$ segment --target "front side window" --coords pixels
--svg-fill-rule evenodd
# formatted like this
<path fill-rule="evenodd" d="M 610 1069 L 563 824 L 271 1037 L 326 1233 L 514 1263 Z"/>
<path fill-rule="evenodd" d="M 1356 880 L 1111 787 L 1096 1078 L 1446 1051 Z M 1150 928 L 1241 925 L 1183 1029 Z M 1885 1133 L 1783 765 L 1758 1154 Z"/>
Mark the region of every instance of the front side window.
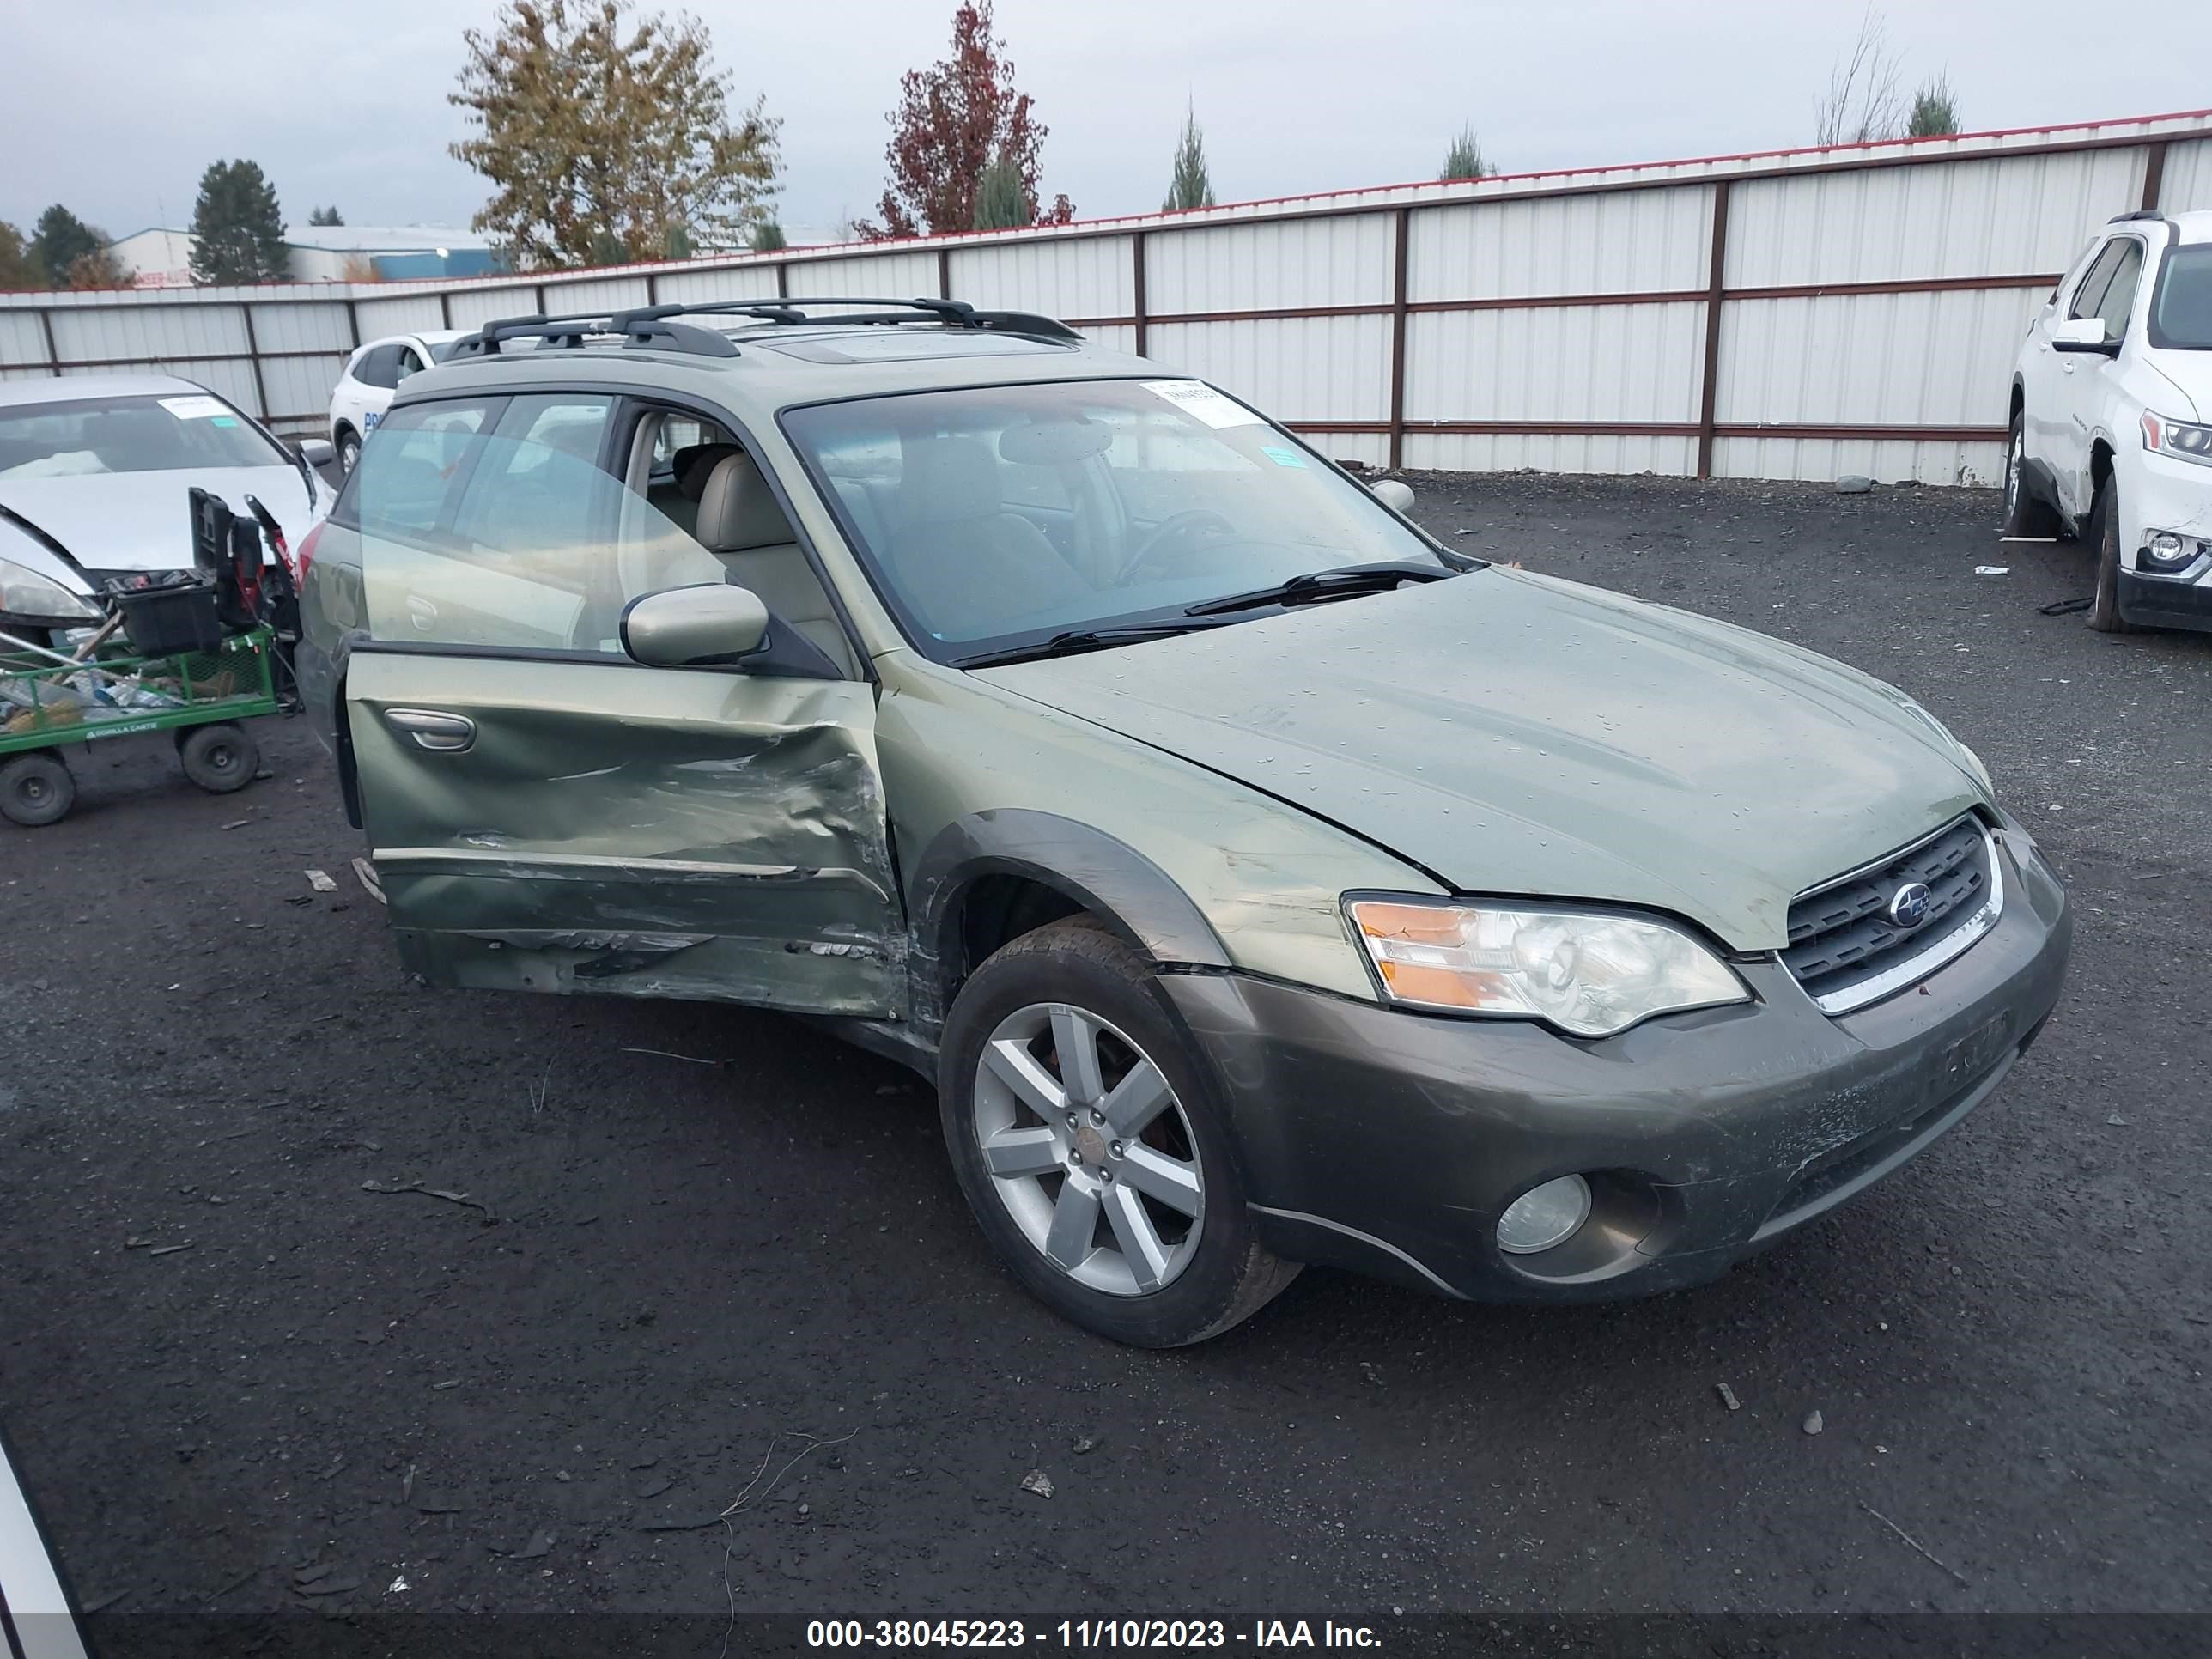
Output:
<path fill-rule="evenodd" d="M 787 410 L 782 422 L 823 495 L 842 516 L 872 578 L 921 650 L 951 663 L 1070 631 L 1182 615 L 1188 605 L 1347 565 L 1401 561 L 1444 568 L 1428 543 L 1278 427 L 1199 381 L 1165 380 L 1046 383 L 901 395 Z"/>
<path fill-rule="evenodd" d="M 2127 239 L 2104 293 L 2096 304 L 2096 313 L 2104 323 L 2108 341 L 2124 338 L 2142 271 L 2142 244 L 2132 238 Z"/>
<path fill-rule="evenodd" d="M 0 409 L 0 479 L 224 468 L 291 466 L 292 459 L 252 426 L 236 410 L 212 394 L 196 392 L 102 400 L 15 405 Z"/>
<path fill-rule="evenodd" d="M 358 526 L 369 633 L 380 641 L 620 657 L 618 620 L 627 601 L 647 592 L 725 580 L 722 563 L 599 463 L 611 406 L 606 398 L 551 393 L 502 399 L 443 401 L 401 406 L 392 411 L 364 452 L 336 516 Z"/>
<path fill-rule="evenodd" d="M 2212 244 L 2197 244 L 2172 248 L 2166 256 L 2148 312 L 2148 335 L 2151 343 L 2162 349 L 2212 350 Z"/>

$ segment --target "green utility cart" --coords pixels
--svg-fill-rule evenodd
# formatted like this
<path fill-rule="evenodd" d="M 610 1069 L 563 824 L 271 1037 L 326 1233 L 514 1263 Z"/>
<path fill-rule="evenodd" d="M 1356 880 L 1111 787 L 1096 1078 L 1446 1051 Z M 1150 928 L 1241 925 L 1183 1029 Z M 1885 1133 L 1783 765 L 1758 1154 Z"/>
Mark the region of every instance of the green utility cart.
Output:
<path fill-rule="evenodd" d="M 210 641 L 204 648 L 156 655 L 91 656 L 82 661 L 47 650 L 0 652 L 0 814 L 19 826 L 48 825 L 64 817 L 75 801 L 76 783 L 58 751 L 65 745 L 155 732 L 170 732 L 186 776 L 202 788 L 218 794 L 242 788 L 255 777 L 259 761 L 258 746 L 242 721 L 280 712 L 272 679 L 272 632 L 262 628 Z"/>

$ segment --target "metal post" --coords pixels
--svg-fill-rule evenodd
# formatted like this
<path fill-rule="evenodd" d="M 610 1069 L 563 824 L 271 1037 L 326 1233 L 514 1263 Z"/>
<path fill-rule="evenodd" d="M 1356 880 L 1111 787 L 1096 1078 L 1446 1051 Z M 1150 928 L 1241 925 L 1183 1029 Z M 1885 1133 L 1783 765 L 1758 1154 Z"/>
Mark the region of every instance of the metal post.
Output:
<path fill-rule="evenodd" d="M 262 360 L 259 353 L 251 302 L 242 302 L 240 307 L 244 325 L 249 361 L 259 406 L 258 413 L 264 423 L 271 417 L 272 410 L 266 392 Z"/>
<path fill-rule="evenodd" d="M 2160 140 L 2149 145 L 2147 153 L 2143 187 L 2139 205 L 2142 210 L 2151 210 L 2159 208 L 2168 145 L 2166 141 Z"/>
<path fill-rule="evenodd" d="M 775 266 L 776 289 L 777 295 L 779 299 L 789 297 L 788 262 L 778 262 Z"/>
<path fill-rule="evenodd" d="M 939 297 L 948 300 L 952 297 L 949 249 L 941 246 L 937 251 L 937 262 Z"/>
<path fill-rule="evenodd" d="M 450 330 L 453 327 L 449 291 L 441 290 L 438 296 L 441 312 L 442 328 Z M 358 331 L 356 326 L 356 337 L 358 339 Z"/>
<path fill-rule="evenodd" d="M 1710 240 L 1710 257 L 1696 469 L 1697 478 L 1711 477 L 1716 436 L 1718 360 L 1723 311 L 1730 181 L 1723 177 L 1715 183 Z"/>
<path fill-rule="evenodd" d="M 349 297 L 344 302 L 354 350 L 357 350 L 363 343 L 359 325 L 356 301 Z"/>
<path fill-rule="evenodd" d="M 645 278 L 647 303 L 649 307 L 656 307 L 659 304 L 657 273 L 648 272 Z"/>
<path fill-rule="evenodd" d="M 1134 354 L 1140 356 L 1147 354 L 1148 328 L 1146 295 L 1146 232 L 1139 229 L 1132 236 L 1133 252 L 1133 337 Z"/>
<path fill-rule="evenodd" d="M 62 366 L 52 323 L 51 309 L 41 307 L 38 313 L 46 348 L 49 370 L 58 378 L 61 374 Z"/>
<path fill-rule="evenodd" d="M 1408 310 L 1408 264 L 1410 210 L 1403 204 L 1395 210 L 1395 247 L 1392 308 L 1389 428 L 1387 465 L 1395 470 L 1402 465 L 1405 423 L 1406 344 Z"/>

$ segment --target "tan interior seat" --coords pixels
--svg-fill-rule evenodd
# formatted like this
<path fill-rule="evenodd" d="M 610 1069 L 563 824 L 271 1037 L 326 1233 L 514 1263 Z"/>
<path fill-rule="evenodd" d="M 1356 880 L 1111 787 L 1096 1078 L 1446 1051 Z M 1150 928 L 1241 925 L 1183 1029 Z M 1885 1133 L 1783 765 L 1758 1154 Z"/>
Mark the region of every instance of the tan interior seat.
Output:
<path fill-rule="evenodd" d="M 697 541 L 721 559 L 732 581 L 757 593 L 774 614 L 824 652 L 848 678 L 860 678 L 860 665 L 824 588 L 795 539 L 788 521 L 750 457 L 742 452 L 724 457 L 714 465 L 701 495 L 696 528 Z"/>

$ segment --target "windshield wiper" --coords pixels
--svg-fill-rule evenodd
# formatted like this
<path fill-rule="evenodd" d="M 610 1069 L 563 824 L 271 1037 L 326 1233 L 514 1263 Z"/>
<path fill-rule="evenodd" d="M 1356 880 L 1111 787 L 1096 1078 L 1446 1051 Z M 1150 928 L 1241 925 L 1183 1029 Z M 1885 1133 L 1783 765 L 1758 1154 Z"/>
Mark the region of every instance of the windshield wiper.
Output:
<path fill-rule="evenodd" d="M 1294 605 L 1391 589 L 1404 582 L 1427 582 L 1461 574 L 1452 569 L 1406 560 L 1346 566 L 1296 575 L 1273 586 L 1206 600 L 1185 607 L 1184 616 L 1205 617 L 1271 605 Z"/>
<path fill-rule="evenodd" d="M 1067 630 L 1054 635 L 1043 641 L 988 652 L 956 659 L 953 665 L 966 669 L 1066 655 L 1144 640 L 1199 631 L 1221 624 L 1182 620 L 1164 620 L 1156 622 L 1115 625 L 1091 629 Z"/>

